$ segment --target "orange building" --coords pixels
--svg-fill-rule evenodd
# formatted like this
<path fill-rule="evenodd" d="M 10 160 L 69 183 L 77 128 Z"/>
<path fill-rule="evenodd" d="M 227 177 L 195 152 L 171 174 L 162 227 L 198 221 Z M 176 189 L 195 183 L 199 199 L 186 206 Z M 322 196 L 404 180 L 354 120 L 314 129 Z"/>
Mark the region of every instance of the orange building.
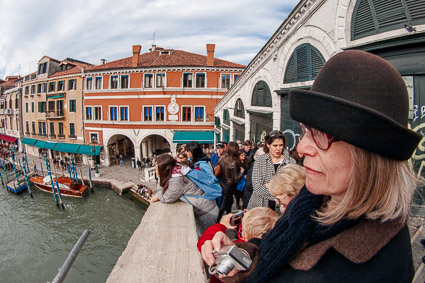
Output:
<path fill-rule="evenodd" d="M 133 46 L 133 56 L 85 69 L 84 75 L 84 120 L 85 140 L 103 146 L 99 161 L 108 166 L 120 154 L 126 158 L 145 159 L 166 151 L 175 152 L 179 144 L 195 140 L 203 144 L 212 144 L 214 140 L 214 107 L 244 70 L 246 66 L 214 58 L 215 44 L 207 44 L 207 56 L 201 55 L 179 50 L 159 48 L 153 45 L 149 52 L 140 55 L 141 45 Z"/>

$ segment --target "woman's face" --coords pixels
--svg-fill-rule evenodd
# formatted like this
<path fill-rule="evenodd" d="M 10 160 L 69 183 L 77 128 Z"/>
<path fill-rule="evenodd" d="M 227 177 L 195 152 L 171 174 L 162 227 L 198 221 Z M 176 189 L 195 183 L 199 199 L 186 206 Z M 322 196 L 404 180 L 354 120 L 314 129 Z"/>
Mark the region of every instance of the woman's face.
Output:
<path fill-rule="evenodd" d="M 298 153 L 304 155 L 304 165 L 306 172 L 306 187 L 311 193 L 319 195 L 319 194 L 332 196 L 335 199 L 343 197 L 348 187 L 352 162 L 348 143 L 342 141 L 334 142 L 328 150 L 322 150 L 317 147 L 312 137 L 311 131 L 308 131 L 299 143 L 297 149 Z"/>
<path fill-rule="evenodd" d="M 267 144 L 265 145 L 269 148 L 269 152 L 272 158 L 278 158 L 282 156 L 283 151 L 284 147 L 284 143 L 283 139 L 275 139 L 271 144 Z"/>
<path fill-rule="evenodd" d="M 185 152 L 188 159 L 189 157 L 192 161 L 193 159 L 193 155 L 191 151 L 186 150 Z"/>
<path fill-rule="evenodd" d="M 243 161 L 245 160 L 246 156 L 246 154 L 244 153 L 242 153 L 238 156 L 240 156 L 240 160 Z"/>

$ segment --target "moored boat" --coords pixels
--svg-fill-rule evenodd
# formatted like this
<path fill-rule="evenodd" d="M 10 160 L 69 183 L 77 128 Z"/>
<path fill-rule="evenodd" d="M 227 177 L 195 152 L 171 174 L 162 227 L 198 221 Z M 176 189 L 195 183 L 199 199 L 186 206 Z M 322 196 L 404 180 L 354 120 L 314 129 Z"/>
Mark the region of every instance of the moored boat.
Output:
<path fill-rule="evenodd" d="M 73 179 L 64 176 L 56 177 L 52 175 L 53 181 L 56 187 L 56 182 L 58 183 L 60 191 L 61 196 L 69 196 L 73 197 L 82 198 L 87 192 L 88 186 L 81 184 L 75 183 Z M 48 193 L 52 193 L 51 181 L 50 176 L 34 176 L 29 179 L 37 188 Z"/>
<path fill-rule="evenodd" d="M 15 180 L 12 181 L 6 184 L 6 189 L 16 194 L 18 194 L 26 190 L 27 188 L 27 184 L 26 186 L 25 180 L 22 175 L 22 177 L 19 178 L 19 182 L 18 182 Z"/>

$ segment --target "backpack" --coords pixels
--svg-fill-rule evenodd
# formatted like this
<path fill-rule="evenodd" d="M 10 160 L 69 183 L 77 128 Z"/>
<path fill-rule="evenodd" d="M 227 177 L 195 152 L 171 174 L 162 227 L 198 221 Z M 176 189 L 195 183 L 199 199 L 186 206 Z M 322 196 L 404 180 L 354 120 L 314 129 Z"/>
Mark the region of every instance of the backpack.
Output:
<path fill-rule="evenodd" d="M 219 181 L 214 175 L 210 175 L 202 171 L 200 171 L 195 169 L 191 169 L 185 173 L 183 169 L 181 174 L 185 175 L 201 189 L 206 194 L 202 195 L 184 195 L 187 196 L 200 198 L 204 198 L 210 200 L 214 200 L 222 196 L 222 190 L 220 184 L 219 186 Z"/>

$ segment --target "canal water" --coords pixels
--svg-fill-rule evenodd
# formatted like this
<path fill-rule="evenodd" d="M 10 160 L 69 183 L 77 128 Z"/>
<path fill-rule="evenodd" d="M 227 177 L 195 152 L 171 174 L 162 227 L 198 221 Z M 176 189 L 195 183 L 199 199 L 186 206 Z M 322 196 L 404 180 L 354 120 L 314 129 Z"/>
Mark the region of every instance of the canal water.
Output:
<path fill-rule="evenodd" d="M 10 193 L 0 185 L 0 282 L 51 282 L 85 229 L 89 230 L 90 234 L 82 249 L 69 272 L 64 282 L 105 282 L 113 268 L 117 260 L 124 250 L 129 239 L 139 224 L 146 210 L 145 206 L 127 196 L 120 197 L 112 189 L 94 187 L 94 193 L 89 192 L 83 199 L 69 198 L 63 198 L 66 208 L 65 210 L 58 208 L 52 195 L 32 187 L 34 199 L 26 192 L 20 195 Z"/>

